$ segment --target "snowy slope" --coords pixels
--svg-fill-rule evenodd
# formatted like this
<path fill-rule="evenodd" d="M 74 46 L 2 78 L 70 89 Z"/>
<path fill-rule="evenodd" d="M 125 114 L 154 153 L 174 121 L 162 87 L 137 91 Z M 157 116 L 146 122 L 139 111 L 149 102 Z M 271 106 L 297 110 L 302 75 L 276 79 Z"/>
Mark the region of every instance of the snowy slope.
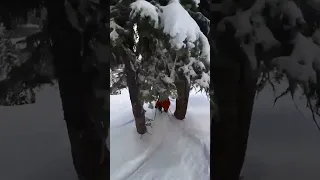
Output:
<path fill-rule="evenodd" d="M 315 180 L 320 179 L 319 167 L 320 165 L 320 133 L 317 129 L 313 121 L 309 110 L 305 108 L 305 102 L 301 100 L 297 96 L 295 101 L 301 112 L 297 110 L 289 95 L 278 100 L 277 104 L 273 108 L 273 93 L 271 87 L 267 87 L 259 96 L 255 103 L 248 145 L 246 161 L 244 165 L 243 174 L 246 180 L 283 180 L 287 179 L 294 180 Z M 280 85 L 278 89 L 285 89 L 284 85 Z"/>
<path fill-rule="evenodd" d="M 192 179 L 207 164 L 204 160 L 208 153 L 209 135 L 209 122 L 205 120 L 209 108 L 205 97 L 191 95 L 189 107 L 188 118 L 183 122 L 167 118 L 164 113 L 161 118 L 157 119 L 150 133 L 157 133 L 152 135 L 144 135 L 142 141 L 136 132 L 132 118 L 131 108 L 128 104 L 129 100 L 126 94 L 118 96 L 113 96 L 111 116 L 111 141 L 112 145 L 111 154 L 111 173 L 126 171 L 122 167 L 130 160 L 134 160 L 139 155 L 143 156 L 142 152 L 147 149 L 153 139 L 162 142 L 141 166 L 132 169 L 138 169 L 127 180 L 160 179 Z M 62 116 L 61 105 L 58 91 L 52 87 L 47 87 L 37 94 L 38 100 L 36 104 L 13 107 L 0 107 L 0 180 L 76 180 L 77 178 L 73 168 L 66 128 Z M 281 180 L 285 179 L 296 180 L 306 179 L 311 180 L 320 179 L 319 167 L 320 163 L 320 135 L 312 121 L 308 112 L 301 101 L 296 100 L 299 107 L 308 119 L 304 118 L 296 109 L 290 97 L 281 98 L 273 109 L 273 101 L 271 89 L 267 89 L 261 92 L 255 104 L 249 140 L 248 150 L 243 172 L 246 180 Z M 203 147 L 196 138 L 202 139 L 207 148 Z M 153 117 L 154 113 L 148 112 L 147 117 Z M 204 172 L 204 176 L 196 179 L 207 179 Z M 160 131 L 162 127 L 166 127 L 165 131 Z"/>
<path fill-rule="evenodd" d="M 72 163 L 69 140 L 65 123 L 63 119 L 62 110 L 59 93 L 55 87 L 46 87 L 37 94 L 37 103 L 35 104 L 12 107 L 6 107 L 0 106 L 0 180 L 76 180 L 77 176 L 73 167 Z"/>
<path fill-rule="evenodd" d="M 149 128 L 149 134 L 144 134 L 141 140 L 139 135 L 137 134 L 133 118 L 128 92 L 126 90 L 120 95 L 111 96 L 111 127 L 110 131 L 111 147 L 110 153 L 111 159 L 110 165 L 111 179 L 116 180 L 124 179 L 133 180 L 153 179 L 162 180 L 175 179 L 192 180 L 196 179 L 203 180 L 209 179 L 210 135 L 210 124 L 209 117 L 210 115 L 209 102 L 204 94 L 199 94 L 191 93 L 187 117 L 184 121 L 177 120 L 165 113 L 161 114 L 157 112 L 152 128 Z M 148 110 L 146 116 L 153 119 L 155 110 Z M 172 99 L 171 112 L 174 112 L 174 102 Z"/>

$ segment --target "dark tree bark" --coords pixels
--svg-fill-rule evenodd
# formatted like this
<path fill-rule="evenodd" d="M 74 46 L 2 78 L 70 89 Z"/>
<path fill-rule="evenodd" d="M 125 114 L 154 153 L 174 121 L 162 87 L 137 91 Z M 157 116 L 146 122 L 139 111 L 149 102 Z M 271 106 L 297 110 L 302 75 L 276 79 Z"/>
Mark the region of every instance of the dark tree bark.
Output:
<path fill-rule="evenodd" d="M 104 143 L 105 139 L 101 136 L 99 131 L 96 126 L 94 118 L 94 114 L 98 104 L 93 91 L 93 78 L 92 74 L 83 72 L 84 57 L 80 55 L 81 48 L 81 37 L 80 33 L 73 29 L 67 19 L 63 5 L 64 1 L 62 0 L 47 0 L 46 5 L 48 13 L 48 21 L 49 25 L 48 32 L 53 42 L 52 51 L 54 59 L 55 74 L 58 80 L 64 115 L 69 136 L 74 166 L 80 180 L 104 180 L 109 178 L 109 153 Z"/>
<path fill-rule="evenodd" d="M 218 180 L 238 180 L 240 176 L 241 171 L 244 161 L 249 133 L 250 124 L 256 89 L 256 85 L 258 74 L 251 69 L 247 56 L 244 53 L 240 48 L 237 41 L 233 38 L 235 32 L 233 28 L 227 24 L 227 31 L 223 33 L 220 33 L 215 30 L 217 23 L 224 15 L 220 14 L 216 14 L 215 19 L 211 22 L 213 26 L 211 33 L 216 50 L 214 56 L 215 60 L 211 61 L 213 69 L 212 70 L 212 81 L 211 81 L 215 94 L 214 100 L 218 107 L 218 113 L 219 119 L 213 119 L 211 132 L 213 133 L 212 139 L 213 147 L 213 179 Z"/>
<path fill-rule="evenodd" d="M 131 64 L 132 56 L 123 51 L 123 54 L 122 59 L 125 65 L 125 70 L 129 92 L 132 107 L 133 115 L 134 115 L 137 132 L 140 134 L 144 134 L 148 131 L 147 130 L 145 123 L 145 111 L 143 108 L 143 102 L 141 102 L 139 97 L 140 95 L 140 89 L 137 78 L 136 72 L 132 69 Z"/>
<path fill-rule="evenodd" d="M 219 121 L 213 121 L 212 131 L 213 133 L 213 140 L 212 140 L 214 148 L 213 154 L 214 162 L 214 170 L 213 179 L 230 180 L 237 180 L 240 175 L 246 151 L 250 125 L 255 93 L 256 89 L 257 75 L 250 70 L 250 65 L 244 62 L 236 63 L 238 62 L 227 62 L 229 63 L 219 66 L 215 66 L 213 71 L 212 80 L 216 97 L 215 99 L 219 109 Z"/>
<path fill-rule="evenodd" d="M 249 132 L 252 111 L 254 100 L 255 92 L 256 78 L 247 77 L 251 75 L 250 70 L 248 74 L 241 72 L 241 64 L 230 64 L 227 66 L 215 67 L 214 70 L 212 82 L 214 83 L 214 87 L 216 99 L 219 109 L 219 122 L 214 121 L 212 126 L 213 138 L 212 140 L 214 148 L 213 154 L 214 162 L 214 170 L 213 179 L 226 180 L 236 180 L 239 178 L 244 160 Z M 244 81 L 239 78 L 247 76 Z"/>
<path fill-rule="evenodd" d="M 174 115 L 177 119 L 182 120 L 185 118 L 187 110 L 189 97 L 190 87 L 189 83 L 188 82 L 184 77 L 183 79 L 177 80 L 175 83 L 177 90 L 178 98 L 177 96 L 176 103 L 176 109 L 174 113 Z"/>

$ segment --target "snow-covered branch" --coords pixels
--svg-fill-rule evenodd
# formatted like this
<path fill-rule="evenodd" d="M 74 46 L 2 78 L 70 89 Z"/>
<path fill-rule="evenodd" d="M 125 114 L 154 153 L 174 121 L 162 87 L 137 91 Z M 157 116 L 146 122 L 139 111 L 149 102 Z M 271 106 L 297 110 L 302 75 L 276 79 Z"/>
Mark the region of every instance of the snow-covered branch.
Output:
<path fill-rule="evenodd" d="M 263 88 L 263 84 L 268 83 L 272 83 L 270 74 L 275 73 L 272 68 L 276 67 L 276 73 L 284 74 L 289 82 L 288 92 L 297 90 L 295 86 L 300 85 L 304 91 L 304 95 L 310 98 L 310 93 L 316 95 L 314 89 L 314 85 L 319 83 L 320 61 L 319 32 L 316 28 L 310 37 L 303 32 L 303 28 L 307 23 L 303 15 L 305 14 L 295 2 L 291 0 L 256 0 L 252 6 L 244 11 L 238 8 L 236 14 L 232 16 L 226 16 L 218 23 L 217 30 L 221 33 L 225 33 L 229 24 L 233 29 L 235 42 L 239 43 L 241 51 L 245 53 L 249 62 L 252 66 L 252 70 L 256 70 L 263 71 L 263 76 L 258 88 Z M 223 2 L 225 4 L 215 5 L 216 10 L 223 14 L 227 15 L 229 10 L 238 6 L 232 0 Z M 309 9 L 303 9 L 306 11 Z"/>

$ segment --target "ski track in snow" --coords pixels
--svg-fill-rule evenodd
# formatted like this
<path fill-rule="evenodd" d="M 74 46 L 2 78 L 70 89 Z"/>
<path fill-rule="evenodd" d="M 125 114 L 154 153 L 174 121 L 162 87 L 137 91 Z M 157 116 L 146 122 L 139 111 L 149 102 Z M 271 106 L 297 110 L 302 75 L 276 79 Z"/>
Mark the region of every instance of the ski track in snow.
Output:
<path fill-rule="evenodd" d="M 62 114 L 60 97 L 56 88 L 46 87 L 37 94 L 37 104 L 12 107 L 6 107 L 0 106 L 0 124 L 2 128 L 0 132 L 0 180 L 76 180 L 77 176 L 73 168 L 69 141 L 65 124 Z M 285 179 L 296 180 L 307 179 L 314 180 L 319 179 L 320 156 L 316 156 L 320 150 L 320 143 L 319 133 L 312 121 L 310 113 L 305 107 L 305 103 L 296 99 L 297 105 L 308 119 L 304 118 L 295 108 L 290 96 L 284 97 L 273 107 L 273 97 L 270 86 L 261 92 L 255 104 L 249 139 L 247 155 L 243 170 L 244 180 L 281 180 Z M 183 163 L 190 164 L 190 156 L 195 150 L 199 150 L 194 159 L 200 157 L 202 162 L 206 162 L 208 155 L 209 144 L 206 140 L 202 146 L 197 146 L 202 142 L 194 139 L 205 137 L 209 131 L 202 131 L 196 128 L 192 123 L 198 123 L 188 120 L 195 119 L 202 122 L 202 118 L 193 118 L 201 115 L 205 106 L 203 102 L 195 102 L 195 106 L 188 104 L 193 113 L 189 113 L 186 120 L 180 121 L 172 118 L 166 122 L 168 127 L 173 126 L 168 133 L 159 133 L 165 134 L 163 142 L 153 153 L 127 180 L 164 180 L 168 179 L 183 180 L 194 180 L 190 171 L 197 171 L 198 164 L 181 169 L 181 162 L 172 161 L 180 156 L 182 151 L 186 153 L 181 157 Z M 111 139 L 111 147 L 123 145 L 111 152 L 111 162 L 122 161 L 133 159 L 150 145 L 152 138 L 155 129 L 159 128 L 158 124 L 149 129 L 152 135 L 146 134 L 141 141 L 135 129 L 135 124 L 127 121 L 133 119 L 130 105 L 123 107 L 123 103 L 130 103 L 130 98 L 124 98 L 120 101 L 112 101 L 113 110 L 121 109 L 121 113 L 112 110 L 110 115 L 111 121 L 120 118 L 126 120 L 121 122 L 113 121 L 111 136 L 118 139 Z M 111 164 L 111 174 L 122 164 Z M 155 117 L 151 110 L 145 114 L 150 118 Z M 177 149 L 187 141 L 191 148 L 184 146 Z M 190 96 L 190 101 L 196 101 L 194 97 Z M 173 177 L 173 173 L 183 175 Z M 200 177 L 199 180 L 206 180 L 206 177 Z M 161 119 L 157 122 L 161 125 Z M 203 124 L 204 127 L 211 124 Z M 168 166 L 176 166 L 174 169 Z M 132 140 L 121 142 L 121 140 L 128 140 Z M 168 148 L 172 145 L 172 149 Z"/>
<path fill-rule="evenodd" d="M 120 125 L 115 127 L 115 128 L 120 128 L 126 125 L 134 122 L 134 119 L 131 120 Z M 114 127 L 110 127 L 113 128 L 114 128 Z"/>
<path fill-rule="evenodd" d="M 202 120 L 208 118 L 209 122 L 209 102 L 203 97 L 204 101 L 194 107 L 189 104 L 190 109 L 194 113 L 187 113 L 186 119 L 182 121 L 175 119 L 171 114 L 174 110 L 175 101 L 171 101 L 170 112 L 166 113 L 157 112 L 152 128 L 148 128 L 151 135 L 147 134 L 143 135 L 142 139 L 138 140 L 139 135 L 136 133 L 134 121 L 127 121 L 120 116 L 127 117 L 127 113 L 133 114 L 127 107 L 125 111 L 121 111 L 121 115 L 115 113 L 111 119 L 111 156 L 111 180 L 145 180 L 154 179 L 161 180 L 174 179 L 195 180 L 193 179 L 205 180 L 209 179 L 210 163 L 210 132 L 209 127 L 210 123 L 206 123 L 201 126 L 206 127 L 205 133 L 200 126 L 197 130 L 194 125 L 199 124 L 198 122 L 193 122 L 193 119 Z M 146 111 L 146 116 L 153 120 L 155 109 Z M 112 108 L 117 109 L 123 106 L 119 103 Z M 200 98 L 191 96 L 190 101 L 194 100 L 194 102 Z M 116 102 L 129 103 L 129 101 L 120 99 Z M 133 131 L 132 134 L 127 134 L 123 131 Z M 200 116 L 207 111 L 207 116 Z M 119 118 L 117 121 L 113 117 Z M 128 136 L 133 136 L 128 140 Z M 120 118 L 122 123 L 118 122 Z M 203 102 L 208 103 L 203 105 Z M 144 108 L 147 109 L 147 104 Z M 112 125 L 117 123 L 117 126 Z M 113 98 L 117 98 L 115 95 Z"/>
<path fill-rule="evenodd" d="M 126 163 L 120 167 L 118 171 L 111 176 L 111 180 L 125 180 L 141 167 L 145 161 L 147 161 L 150 156 L 155 152 L 158 146 L 160 146 L 163 140 L 165 135 L 166 125 L 166 121 L 160 116 L 162 118 L 159 118 L 155 121 L 154 126 L 157 126 L 153 134 L 151 142 L 152 142 L 146 150 L 140 155 L 134 159 Z M 159 122 L 162 121 L 163 125 Z M 162 128 L 158 128 L 159 125 Z"/>
<path fill-rule="evenodd" d="M 166 118 L 167 114 L 162 114 L 162 120 L 167 121 L 166 128 L 171 131 L 166 131 L 162 138 L 164 143 L 160 145 L 153 154 L 153 156 L 148 157 L 149 161 L 145 161 L 129 179 L 132 180 L 136 180 L 141 179 L 145 180 L 152 179 L 185 179 L 189 180 L 196 179 L 208 179 L 210 178 L 198 178 L 202 176 L 196 175 L 186 172 L 187 168 L 183 168 L 185 174 L 178 173 L 177 175 L 173 169 L 180 169 L 175 167 L 171 168 L 149 168 L 157 163 L 162 164 L 164 160 L 170 167 L 172 163 L 177 163 L 174 161 L 170 162 L 163 159 L 171 158 L 179 160 L 179 148 L 175 147 L 181 144 L 181 148 L 186 148 L 184 149 L 185 153 L 182 154 L 181 162 L 178 163 L 177 166 L 183 166 L 189 164 L 196 159 L 192 156 L 198 157 L 193 153 L 197 152 L 201 152 L 197 154 L 201 154 L 203 147 L 199 140 L 196 139 L 195 136 L 190 135 L 183 131 L 179 125 L 180 124 L 179 120 Z M 198 160 L 205 166 L 209 168 L 209 164 L 204 163 L 207 161 Z M 187 149 L 183 144 L 187 143 L 191 146 L 187 147 Z M 172 151 L 174 152 L 173 155 L 177 157 L 171 156 Z M 177 148 L 176 153 L 174 148 Z M 195 164 L 199 165 L 197 161 Z"/>
<path fill-rule="evenodd" d="M 184 133 L 185 134 L 199 144 L 203 148 L 203 152 L 206 158 L 207 161 L 208 159 L 208 166 L 210 166 L 210 144 L 206 144 L 202 139 L 203 137 L 202 138 L 197 136 L 197 134 L 201 134 L 203 136 L 207 136 L 205 137 L 210 138 L 210 132 L 204 132 L 199 130 L 188 128 L 186 128 L 182 126 L 182 130 Z M 171 103 L 171 113 L 175 109 L 174 102 L 173 100 Z M 170 118 L 174 118 L 172 114 Z M 210 142 L 209 139 L 208 142 Z"/>

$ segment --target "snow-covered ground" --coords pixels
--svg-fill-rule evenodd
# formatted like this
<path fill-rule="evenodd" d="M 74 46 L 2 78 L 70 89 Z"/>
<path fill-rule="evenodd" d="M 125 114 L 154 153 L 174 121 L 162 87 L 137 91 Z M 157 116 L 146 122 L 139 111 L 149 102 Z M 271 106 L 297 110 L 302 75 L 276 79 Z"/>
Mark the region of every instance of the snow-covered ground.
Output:
<path fill-rule="evenodd" d="M 203 94 L 192 92 L 190 97 L 187 115 L 186 119 L 182 121 L 175 119 L 171 114 L 161 113 L 157 112 L 155 117 L 155 110 L 148 109 L 146 104 L 145 108 L 147 111 L 146 116 L 150 118 L 155 119 L 151 128 L 148 129 L 150 134 L 144 134 L 141 140 L 139 135 L 137 134 L 133 118 L 128 91 L 124 91 L 121 95 L 117 95 L 111 96 L 110 103 L 111 124 L 110 135 L 110 144 L 111 148 L 110 153 L 111 158 L 110 165 L 111 179 L 114 180 L 174 180 L 209 180 L 210 162 L 210 110 L 208 98 Z M 170 110 L 174 113 L 175 105 L 174 100 L 172 100 Z"/>
<path fill-rule="evenodd" d="M 243 170 L 244 180 L 300 180 L 304 179 L 309 180 L 315 180 L 320 179 L 319 166 L 320 168 L 320 133 L 313 121 L 309 110 L 305 108 L 305 101 L 299 99 L 297 95 L 295 102 L 299 109 L 298 111 L 294 103 L 289 95 L 278 100 L 274 108 L 273 105 L 273 93 L 270 86 L 258 95 L 253 112 L 253 119 L 251 125 L 246 159 Z M 283 85 L 279 88 L 284 89 Z"/>
<path fill-rule="evenodd" d="M 123 177 L 135 171 L 128 179 L 172 179 L 185 180 L 192 179 L 204 169 L 203 176 L 196 179 L 205 178 L 207 154 L 209 139 L 209 125 L 205 118 L 208 111 L 207 101 L 205 97 L 191 95 L 188 117 L 183 123 L 168 117 L 165 113 L 156 117 L 153 128 L 148 131 L 153 135 L 145 135 L 141 140 L 135 129 L 130 106 L 128 98 L 124 94 L 119 96 L 117 100 L 112 102 L 111 120 L 111 174 Z M 68 138 L 65 123 L 62 117 L 61 104 L 58 91 L 52 87 L 47 87 L 37 94 L 37 104 L 13 107 L 0 107 L 0 180 L 73 180 L 77 179 L 72 163 Z M 320 135 L 311 119 L 310 114 L 304 107 L 304 103 L 296 100 L 300 109 L 308 119 L 305 119 L 295 107 L 289 96 L 279 100 L 275 107 L 273 107 L 273 95 L 270 88 L 260 93 L 255 105 L 246 160 L 243 171 L 246 180 L 281 180 L 285 179 L 296 180 L 306 179 L 311 180 L 320 179 L 319 169 L 320 165 Z M 148 111 L 147 116 L 151 118 L 155 115 Z M 145 153 L 149 146 L 150 151 Z"/>
<path fill-rule="evenodd" d="M 78 180 L 73 166 L 71 157 L 70 146 L 66 126 L 63 117 L 60 98 L 58 90 L 54 87 L 46 87 L 37 94 L 37 103 L 35 104 L 11 107 L 6 107 L 0 106 L 0 180 Z"/>

